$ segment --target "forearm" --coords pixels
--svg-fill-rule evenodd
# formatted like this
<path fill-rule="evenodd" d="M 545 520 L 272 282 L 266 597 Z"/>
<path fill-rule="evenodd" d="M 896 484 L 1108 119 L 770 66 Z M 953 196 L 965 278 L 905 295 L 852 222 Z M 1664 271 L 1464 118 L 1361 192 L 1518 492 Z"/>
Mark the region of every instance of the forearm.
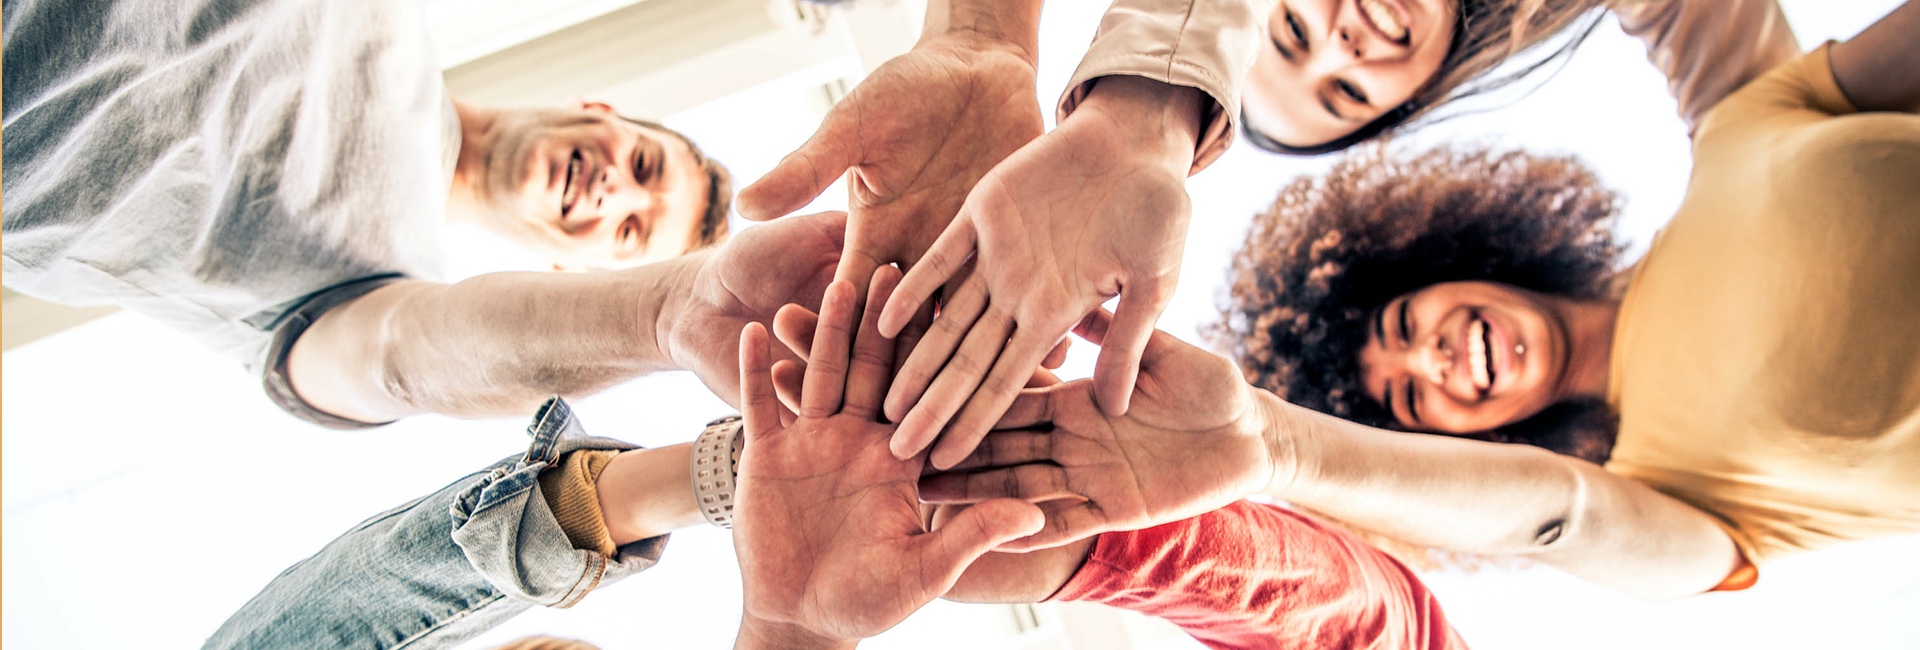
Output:
<path fill-rule="evenodd" d="M 1835 45 L 1830 53 L 1830 63 L 1836 81 L 1855 108 L 1864 111 L 1920 112 L 1920 35 L 1920 3 L 1909 0 L 1851 39 Z"/>
<path fill-rule="evenodd" d="M 327 312 L 296 342 L 289 356 L 288 374 L 299 397 L 322 411 L 364 422 L 382 422 L 429 411 L 471 418 L 526 412 L 550 394 L 582 396 L 646 373 L 673 368 L 663 346 L 668 303 L 685 290 L 704 253 L 624 271 L 581 274 L 499 272 L 450 285 L 422 282 L 397 282 Z"/>
<path fill-rule="evenodd" d="M 1038 58 L 1038 32 L 1042 0 L 929 0 L 920 41 L 945 36 L 967 36 L 979 38 L 986 42 L 1001 44 L 1017 49 L 1030 63 L 1036 63 Z"/>
<path fill-rule="evenodd" d="M 1737 559 L 1730 540 L 1702 512 L 1593 465 L 1533 447 L 1373 429 L 1297 407 L 1261 391 L 1263 406 L 1270 413 L 1269 435 L 1282 435 L 1294 472 L 1277 478 L 1267 494 L 1337 518 L 1352 526 L 1418 545 L 1468 553 L 1528 555 L 1593 581 L 1645 598 L 1679 597 L 1705 591 L 1727 575 Z"/>
<path fill-rule="evenodd" d="M 1697 0 L 1627 0 L 1614 3 L 1613 10 L 1627 34 L 1640 38 L 1647 46 L 1649 61 L 1668 78 L 1670 91 L 1678 103 L 1680 115 L 1691 131 L 1714 105 L 1749 81 L 1800 54 L 1800 48 L 1777 0 L 1728 0 L 1720 3 Z"/>
<path fill-rule="evenodd" d="M 607 532 L 615 546 L 666 534 L 674 530 L 705 524 L 694 497 L 690 472 L 691 443 L 661 448 L 624 451 L 612 460 L 594 483 L 597 500 L 603 514 Z"/>

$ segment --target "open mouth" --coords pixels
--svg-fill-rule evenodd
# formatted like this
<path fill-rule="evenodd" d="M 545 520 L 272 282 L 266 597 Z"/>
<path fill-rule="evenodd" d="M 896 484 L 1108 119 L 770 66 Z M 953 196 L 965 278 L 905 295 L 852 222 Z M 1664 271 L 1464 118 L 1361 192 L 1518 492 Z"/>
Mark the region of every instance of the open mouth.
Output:
<path fill-rule="evenodd" d="M 1409 29 L 1397 11 L 1383 0 L 1359 0 L 1358 5 L 1362 15 L 1377 32 L 1386 39 L 1403 45 L 1407 44 Z"/>
<path fill-rule="evenodd" d="M 1493 349 L 1489 325 L 1477 312 L 1471 315 L 1467 337 L 1468 349 L 1468 358 L 1473 386 L 1483 399 L 1488 395 L 1498 375 L 1494 369 Z"/>
<path fill-rule="evenodd" d="M 560 214 L 562 218 L 568 216 L 573 206 L 577 203 L 582 185 L 579 181 L 578 177 L 582 167 L 582 161 L 579 151 L 575 150 L 570 156 L 566 172 L 566 183 L 563 187 L 561 198 Z"/>

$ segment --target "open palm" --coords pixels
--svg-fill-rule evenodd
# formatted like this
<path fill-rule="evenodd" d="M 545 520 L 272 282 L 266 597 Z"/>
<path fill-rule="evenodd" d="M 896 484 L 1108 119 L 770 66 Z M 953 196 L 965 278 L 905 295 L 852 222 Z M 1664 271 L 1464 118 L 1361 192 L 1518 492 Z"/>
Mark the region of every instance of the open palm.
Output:
<path fill-rule="evenodd" d="M 949 472 L 931 475 L 921 483 L 922 497 L 930 502 L 961 503 L 1008 497 L 1039 501 L 1049 520 L 1041 533 L 1003 546 L 1002 550 L 1027 550 L 1057 546 L 1106 531 L 1139 529 L 1204 513 L 1261 490 L 1284 464 L 1284 454 L 1271 449 L 1263 434 L 1266 424 L 1257 396 L 1230 361 L 1155 331 L 1147 346 L 1129 412 L 1109 417 L 1094 402 L 1092 381 L 1082 380 L 1024 392 L 998 425 L 1004 429 L 990 434 L 972 454 Z M 1106 320 L 1097 314 L 1090 339 L 1103 335 Z"/>
<path fill-rule="evenodd" d="M 879 307 L 898 280 L 899 271 L 887 266 L 873 279 L 870 313 L 850 346 L 856 308 L 851 283 L 835 282 L 825 296 L 797 412 L 785 412 L 775 396 L 767 331 L 758 323 L 747 325 L 739 341 L 745 445 L 740 462 L 734 537 L 744 583 L 747 618 L 796 626 L 825 639 L 852 640 L 882 632 L 950 588 L 972 561 L 998 544 L 1039 530 L 1042 518 L 1035 506 L 1013 499 L 983 502 L 938 531 L 928 532 L 919 513 L 917 484 L 924 459 L 896 460 L 886 446 L 894 428 L 878 420 L 879 407 L 892 366 L 892 345 L 872 326 Z"/>
<path fill-rule="evenodd" d="M 975 183 L 996 164 L 1042 132 L 1043 123 L 1035 88 L 1034 64 L 1021 49 L 965 34 L 943 34 L 926 40 L 876 69 L 829 113 L 813 137 L 739 195 L 741 214 L 756 220 L 774 219 L 804 206 L 844 174 L 851 171 L 847 248 L 837 276 L 863 290 L 877 266 L 897 262 L 910 269 L 954 218 Z"/>
<path fill-rule="evenodd" d="M 896 332 L 940 284 L 959 278 L 959 284 L 899 372 L 886 403 L 886 414 L 902 424 L 893 446 L 897 455 L 915 454 L 940 436 L 931 458 L 936 467 L 948 467 L 968 453 L 1010 403 L 1032 371 L 1074 324 L 1113 296 L 1119 296 L 1114 338 L 1102 350 L 1095 369 L 1098 402 L 1110 412 L 1125 413 L 1142 345 L 1176 286 L 1190 207 L 1184 184 L 1186 168 L 1141 155 L 1127 155 L 1111 133 L 1116 125 L 1084 120 L 1062 126 L 1021 149 L 982 179 L 957 219 L 905 280 L 884 313 L 882 331 Z"/>

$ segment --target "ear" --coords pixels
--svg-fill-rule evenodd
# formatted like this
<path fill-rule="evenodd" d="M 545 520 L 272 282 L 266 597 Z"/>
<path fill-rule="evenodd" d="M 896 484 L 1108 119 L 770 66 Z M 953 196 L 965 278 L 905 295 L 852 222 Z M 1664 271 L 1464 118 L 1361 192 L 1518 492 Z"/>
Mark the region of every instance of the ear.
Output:
<path fill-rule="evenodd" d="M 578 106 L 581 110 L 611 114 L 615 113 L 614 109 L 606 103 L 582 99 L 578 101 Z"/>

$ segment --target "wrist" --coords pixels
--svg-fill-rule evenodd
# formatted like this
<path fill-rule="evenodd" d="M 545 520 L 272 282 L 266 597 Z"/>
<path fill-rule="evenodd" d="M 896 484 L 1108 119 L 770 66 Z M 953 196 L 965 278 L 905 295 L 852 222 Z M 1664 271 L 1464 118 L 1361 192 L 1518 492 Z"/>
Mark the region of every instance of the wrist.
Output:
<path fill-rule="evenodd" d="M 1001 51 L 1017 55 L 1031 67 L 1038 67 L 1038 36 L 1041 2 L 1037 0 L 929 0 L 919 44 L 930 44 L 944 39 L 959 41 L 967 51 Z"/>
<path fill-rule="evenodd" d="M 826 637 L 812 632 L 796 624 L 775 622 L 760 618 L 747 611 L 743 611 L 741 626 L 736 641 L 735 650 L 837 650 L 854 648 L 859 640 L 843 640 Z"/>
<path fill-rule="evenodd" d="M 1272 471 L 1264 493 L 1274 496 L 1283 496 L 1297 485 L 1302 474 L 1303 462 L 1301 451 L 1301 438 L 1290 420 L 1288 411 L 1289 405 L 1272 392 L 1249 386 L 1255 396 L 1256 418 L 1262 428 L 1261 435 Z"/>
<path fill-rule="evenodd" d="M 1210 96 L 1195 88 L 1170 84 L 1138 76 L 1117 75 L 1097 79 L 1087 96 L 1059 126 L 1093 136 L 1089 140 L 1118 148 L 1115 153 L 1141 157 L 1166 166 L 1184 177 L 1192 165 L 1206 109 L 1213 102 Z"/>
<path fill-rule="evenodd" d="M 666 534 L 674 530 L 703 524 L 704 520 L 689 488 L 689 463 L 691 443 L 654 449 L 637 449 L 621 453 L 610 462 L 595 481 L 597 496 L 607 530 L 616 547 L 637 541 Z"/>
<path fill-rule="evenodd" d="M 652 325 L 641 334 L 648 335 L 663 362 L 673 369 L 686 370 L 694 368 L 690 359 L 684 358 L 686 351 L 680 350 L 676 337 L 681 331 L 681 321 L 692 312 L 698 279 L 714 256 L 707 252 L 699 252 L 626 271 L 633 277 L 629 284 L 639 322 Z"/>

